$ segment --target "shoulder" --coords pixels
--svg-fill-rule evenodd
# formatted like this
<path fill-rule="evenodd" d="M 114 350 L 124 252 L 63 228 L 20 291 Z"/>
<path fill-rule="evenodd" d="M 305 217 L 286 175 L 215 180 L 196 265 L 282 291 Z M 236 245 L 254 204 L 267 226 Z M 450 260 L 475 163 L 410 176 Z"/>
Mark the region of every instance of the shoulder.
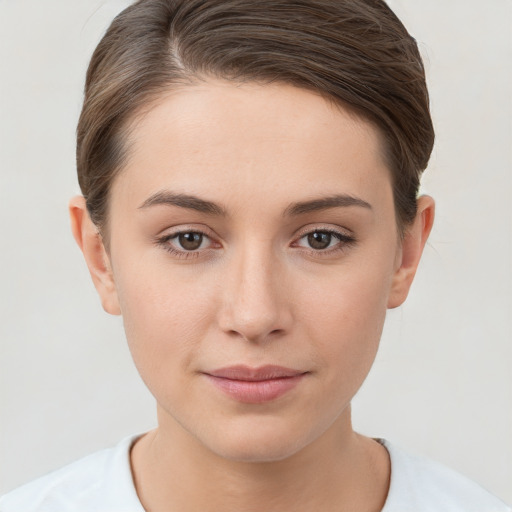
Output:
<path fill-rule="evenodd" d="M 83 458 L 71 464 L 22 486 L 12 491 L 0 498 L 0 512 L 69 512 L 89 512 L 93 510 L 104 510 L 110 512 L 143 512 L 134 487 L 131 472 L 129 458 L 129 452 L 132 445 L 137 436 L 132 436 L 123 440 L 115 447 L 103 450 Z"/>
<path fill-rule="evenodd" d="M 500 500 L 466 477 L 442 465 L 423 457 L 408 454 L 385 440 L 379 440 L 386 448 L 390 454 L 391 466 L 391 479 L 389 492 L 386 504 L 382 512 L 408 512 L 412 510 L 419 512 L 512 512 L 512 510 Z"/>

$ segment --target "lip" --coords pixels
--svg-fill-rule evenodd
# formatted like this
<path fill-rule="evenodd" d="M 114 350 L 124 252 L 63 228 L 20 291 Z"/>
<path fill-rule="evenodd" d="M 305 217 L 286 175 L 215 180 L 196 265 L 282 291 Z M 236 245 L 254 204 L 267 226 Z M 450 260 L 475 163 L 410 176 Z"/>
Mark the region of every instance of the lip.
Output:
<path fill-rule="evenodd" d="M 308 372 L 293 369 L 274 365 L 268 365 L 256 368 L 252 368 L 244 365 L 238 365 L 223 368 L 207 372 L 204 374 L 214 386 L 232 398 L 240 402 L 256 404 L 268 402 L 276 399 L 290 391 L 297 386 L 302 379 Z"/>

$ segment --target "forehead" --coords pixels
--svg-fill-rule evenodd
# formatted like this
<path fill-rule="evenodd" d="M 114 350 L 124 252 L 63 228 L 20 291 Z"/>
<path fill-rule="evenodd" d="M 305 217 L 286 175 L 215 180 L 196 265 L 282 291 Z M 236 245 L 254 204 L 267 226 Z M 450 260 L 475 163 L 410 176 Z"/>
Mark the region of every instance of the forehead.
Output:
<path fill-rule="evenodd" d="M 166 187 L 178 192 L 237 199 L 229 191 L 236 192 L 244 202 L 248 195 L 268 199 L 269 193 L 275 200 L 297 200 L 299 196 L 339 193 L 365 195 L 368 199 L 384 190 L 390 192 L 390 174 L 384 162 L 380 133 L 373 125 L 312 92 L 283 84 L 261 85 L 253 83 L 236 84 L 219 80 L 211 80 L 176 90 L 161 98 L 143 115 L 134 120 L 130 129 L 127 164 L 113 184 L 113 200 L 117 192 L 134 202 L 143 202 L 146 197 Z"/>

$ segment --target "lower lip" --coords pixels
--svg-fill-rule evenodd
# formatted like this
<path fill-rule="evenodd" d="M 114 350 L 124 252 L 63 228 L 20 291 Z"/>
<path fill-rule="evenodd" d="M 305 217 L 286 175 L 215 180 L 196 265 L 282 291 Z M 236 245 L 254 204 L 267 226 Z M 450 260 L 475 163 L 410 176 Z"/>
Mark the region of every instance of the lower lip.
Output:
<path fill-rule="evenodd" d="M 305 374 L 300 374 L 295 376 L 271 379 L 259 381 L 246 381 L 217 377 L 206 375 L 215 386 L 229 396 L 240 402 L 255 404 L 268 402 L 276 399 L 280 397 L 297 386 Z"/>

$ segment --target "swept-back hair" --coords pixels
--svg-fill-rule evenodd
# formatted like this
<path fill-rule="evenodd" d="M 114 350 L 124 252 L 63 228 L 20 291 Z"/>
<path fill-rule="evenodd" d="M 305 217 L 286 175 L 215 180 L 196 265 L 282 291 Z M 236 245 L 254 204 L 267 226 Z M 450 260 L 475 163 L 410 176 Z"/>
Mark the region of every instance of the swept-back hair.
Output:
<path fill-rule="evenodd" d="M 87 72 L 84 103 L 77 131 L 77 166 L 79 181 L 91 218 L 102 232 L 107 225 L 109 188 L 129 152 L 126 129 L 130 120 L 166 91 L 212 77 L 240 82 L 253 81 L 260 83 L 282 82 L 313 91 L 371 121 L 379 128 L 385 142 L 385 157 L 391 172 L 398 226 L 403 229 L 414 218 L 420 177 L 429 160 L 434 140 L 424 69 L 416 42 L 383 0 L 139 0 L 119 14 L 114 20 L 94 52 Z"/>

